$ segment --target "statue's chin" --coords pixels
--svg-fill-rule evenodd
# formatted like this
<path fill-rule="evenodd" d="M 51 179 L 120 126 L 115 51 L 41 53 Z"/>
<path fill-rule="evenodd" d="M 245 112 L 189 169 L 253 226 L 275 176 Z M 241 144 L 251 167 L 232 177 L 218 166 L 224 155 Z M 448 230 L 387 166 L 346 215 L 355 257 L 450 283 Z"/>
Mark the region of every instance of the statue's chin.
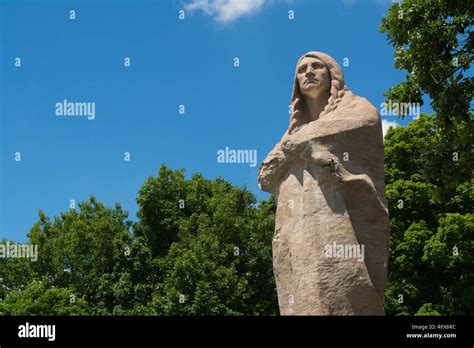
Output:
<path fill-rule="evenodd" d="M 307 88 L 305 91 L 302 91 L 303 96 L 306 97 L 313 99 L 316 99 L 318 95 L 316 88 L 315 89 L 316 85 L 315 87 L 308 90 Z"/>
<path fill-rule="evenodd" d="M 311 84 L 303 89 L 305 90 L 301 90 L 301 92 L 305 98 L 306 97 L 312 99 L 317 99 L 322 96 L 324 95 L 325 89 L 320 87 L 319 83 L 317 84 Z"/>

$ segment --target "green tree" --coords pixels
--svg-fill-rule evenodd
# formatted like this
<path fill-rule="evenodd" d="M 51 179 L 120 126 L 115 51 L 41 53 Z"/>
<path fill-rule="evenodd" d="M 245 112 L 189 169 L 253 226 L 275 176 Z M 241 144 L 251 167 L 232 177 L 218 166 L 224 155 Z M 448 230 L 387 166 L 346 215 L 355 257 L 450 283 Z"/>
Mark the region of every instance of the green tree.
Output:
<path fill-rule="evenodd" d="M 443 131 L 434 116 L 421 115 L 419 119 L 412 122 L 406 127 L 390 128 L 385 138 L 385 166 L 387 199 L 389 207 L 391 232 L 389 274 L 385 296 L 385 306 L 388 314 L 415 315 L 426 314 L 430 311 L 442 314 L 466 314 L 474 312 L 474 266 L 474 229 L 472 209 L 474 198 L 472 178 L 462 182 L 458 182 L 464 175 L 450 176 L 450 171 L 441 169 L 449 167 L 462 173 L 467 177 L 471 168 L 465 168 L 453 157 L 444 155 L 447 144 L 444 138 Z M 471 156 L 471 152 L 463 152 L 460 156 Z M 438 169 L 434 170 L 433 163 L 438 163 Z M 458 127 L 460 134 L 466 130 Z"/>
<path fill-rule="evenodd" d="M 18 291 L 33 279 L 33 271 L 30 259 L 22 258 L 0 258 L 0 301 L 6 298 L 10 291 Z M 8 241 L 2 240 L 1 244 L 6 245 Z M 10 240 L 10 245 L 17 244 Z"/>
<path fill-rule="evenodd" d="M 34 279 L 45 280 L 58 287 L 71 289 L 76 296 L 85 298 L 94 314 L 127 314 L 129 310 L 131 314 L 147 312 L 146 305 L 150 299 L 155 276 L 151 264 L 151 254 L 141 240 L 133 237 L 131 230 L 132 222 L 127 219 L 127 215 L 117 203 L 112 210 L 92 197 L 87 201 L 79 203 L 78 208 L 62 213 L 51 222 L 41 211 L 38 221 L 29 232 L 30 243 L 39 245 L 39 257 L 37 262 L 30 263 L 34 273 Z"/>
<path fill-rule="evenodd" d="M 174 171 L 163 165 L 156 177 L 150 177 L 141 188 L 137 200 L 140 208 L 138 213 L 139 221 L 132 223 L 118 203 L 110 209 L 93 197 L 78 204 L 78 208 L 62 213 L 51 220 L 40 211 L 39 220 L 28 233 L 30 243 L 38 245 L 39 257 L 35 263 L 24 259 L 0 259 L 1 292 L 2 314 L 76 314 L 87 313 L 93 315 L 144 315 L 148 314 L 169 315 L 242 315 L 277 314 L 277 301 L 272 269 L 271 242 L 273 233 L 275 205 L 273 199 L 256 204 L 254 195 L 245 188 L 234 187 L 231 183 L 222 179 L 208 180 L 197 174 L 187 181 L 182 170 Z M 70 296 L 81 300 L 78 305 L 82 311 L 66 304 Z M 59 305 L 49 306 L 56 299 Z"/>
<path fill-rule="evenodd" d="M 474 79 L 469 73 L 473 58 L 474 36 L 472 31 L 474 4 L 470 2 L 447 0 L 406 0 L 395 2 L 382 22 L 380 30 L 387 34 L 388 39 L 395 49 L 395 67 L 407 71 L 406 79 L 389 90 L 385 95 L 388 99 L 398 102 L 418 102 L 422 104 L 424 95 L 429 98 L 435 114 L 430 116 L 423 115 L 407 126 L 389 129 L 385 138 L 385 168 L 387 197 L 391 221 L 390 259 L 388 278 L 385 295 L 385 307 L 388 314 L 409 315 L 466 314 L 474 312 L 474 277 L 472 265 L 474 259 L 472 214 L 473 202 L 472 155 L 473 132 L 471 107 L 474 83 Z"/>
<path fill-rule="evenodd" d="M 90 309 L 84 298 L 76 297 L 73 291 L 67 288 L 57 288 L 53 286 L 47 286 L 44 282 L 34 281 L 27 285 L 24 289 L 10 292 L 6 300 L 0 302 L 0 315 L 55 315 L 59 316 L 86 315 L 90 315 Z"/>
<path fill-rule="evenodd" d="M 141 189 L 137 200 L 140 205 L 139 213 L 140 221 L 137 225 L 137 235 L 142 236 L 149 242 L 159 268 L 160 280 L 152 302 L 157 314 L 214 315 L 240 315 L 277 314 L 277 302 L 272 270 L 271 244 L 275 206 L 273 200 L 263 202 L 257 207 L 254 195 L 244 188 L 233 187 L 230 182 L 220 179 L 208 180 L 197 174 L 187 181 L 182 171 L 173 171 L 163 165 L 156 178 L 150 177 Z"/>
<path fill-rule="evenodd" d="M 472 28 L 474 21 L 474 5 L 472 1 L 443 0 L 406 0 L 395 2 L 382 22 L 380 30 L 388 35 L 389 42 L 395 47 L 395 67 L 407 71 L 406 79 L 389 90 L 385 95 L 389 99 L 400 102 L 423 102 L 422 97 L 425 93 L 432 99 L 432 106 L 443 125 L 448 126 L 461 121 L 468 122 L 470 118 L 469 110 L 473 95 L 474 80 L 472 76 L 466 76 L 473 59 L 474 39 Z"/>

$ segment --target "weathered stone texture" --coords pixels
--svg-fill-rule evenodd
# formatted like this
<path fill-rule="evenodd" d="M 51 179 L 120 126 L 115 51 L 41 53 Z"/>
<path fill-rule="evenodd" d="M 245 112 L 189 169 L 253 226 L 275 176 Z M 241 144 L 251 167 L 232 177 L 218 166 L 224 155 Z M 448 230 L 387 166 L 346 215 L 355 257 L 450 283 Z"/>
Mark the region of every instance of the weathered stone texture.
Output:
<path fill-rule="evenodd" d="M 365 99 L 355 95 L 346 87 L 340 66 L 330 57 L 320 52 L 309 52 L 298 61 L 292 100 L 293 108 L 289 129 L 261 165 L 259 173 L 260 188 L 275 195 L 277 206 L 273 247 L 273 263 L 281 315 L 383 315 L 383 293 L 387 267 L 389 231 L 389 223 L 384 190 L 382 129 L 378 111 Z M 354 257 L 328 256 L 328 246 L 359 247 L 364 259 Z"/>

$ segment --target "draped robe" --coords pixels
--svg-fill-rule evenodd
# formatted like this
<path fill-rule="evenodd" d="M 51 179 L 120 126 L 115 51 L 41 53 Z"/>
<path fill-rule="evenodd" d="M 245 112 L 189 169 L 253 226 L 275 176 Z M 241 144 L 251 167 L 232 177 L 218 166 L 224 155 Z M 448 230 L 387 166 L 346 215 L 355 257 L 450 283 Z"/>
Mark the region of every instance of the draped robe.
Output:
<path fill-rule="evenodd" d="M 273 193 L 277 205 L 274 236 L 272 244 L 274 273 L 276 281 L 280 311 L 281 315 L 383 315 L 383 295 L 388 257 L 389 224 L 384 188 L 382 127 L 378 112 L 367 100 L 347 91 L 342 98 L 336 109 L 307 124 L 291 135 L 287 132 L 263 162 L 259 172 L 259 180 L 262 190 Z M 327 246 L 338 245 L 358 245 L 364 247 L 363 259 L 352 257 L 327 257 Z"/>

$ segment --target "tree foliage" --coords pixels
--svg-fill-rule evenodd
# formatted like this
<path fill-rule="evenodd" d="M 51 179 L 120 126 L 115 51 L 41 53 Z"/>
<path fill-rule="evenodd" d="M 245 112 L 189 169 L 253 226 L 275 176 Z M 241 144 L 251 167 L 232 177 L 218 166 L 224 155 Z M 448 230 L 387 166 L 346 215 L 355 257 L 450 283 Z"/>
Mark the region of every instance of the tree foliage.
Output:
<path fill-rule="evenodd" d="M 27 285 L 24 289 L 11 292 L 5 301 L 0 301 L 0 315 L 55 315 L 59 316 L 68 315 L 90 315 L 90 310 L 86 301 L 82 298 L 76 298 L 72 291 L 67 288 L 57 288 L 54 286 L 49 286 L 42 282 L 38 281 L 33 281 Z"/>
<path fill-rule="evenodd" d="M 472 211 L 474 199 L 472 169 L 469 165 L 472 151 L 463 150 L 457 153 L 457 146 L 449 143 L 443 130 L 434 116 L 423 115 L 405 127 L 390 128 L 385 138 L 385 160 L 386 190 L 390 216 L 391 237 L 390 248 L 389 276 L 385 297 L 386 313 L 406 315 L 469 314 L 474 312 L 474 215 Z M 457 138 L 463 137 L 466 129 L 457 125 L 458 133 Z"/>
<path fill-rule="evenodd" d="M 473 95 L 474 79 L 468 73 L 473 59 L 474 35 L 471 28 L 474 23 L 474 3 L 469 1 L 445 0 L 406 0 L 395 2 L 382 22 L 381 31 L 387 34 L 389 41 L 394 47 L 395 67 L 407 71 L 406 80 L 391 88 L 385 95 L 388 99 L 400 102 L 423 102 L 422 97 L 425 93 L 431 98 L 433 107 L 444 126 L 450 126 L 456 121 L 470 121 L 469 110 Z"/>
<path fill-rule="evenodd" d="M 140 208 L 138 213 L 139 221 L 132 223 L 118 203 L 110 209 L 93 197 L 79 204 L 78 208 L 62 213 L 52 221 L 43 213 L 39 212 L 39 220 L 28 233 L 29 243 L 39 245 L 39 259 L 35 262 L 23 259 L 0 259 L 0 275 L 2 279 L 0 295 L 0 313 L 14 315 L 22 313 L 67 315 L 89 313 L 95 315 L 143 315 L 147 314 L 166 315 L 203 315 L 207 314 L 226 315 L 250 315 L 277 314 L 277 301 L 272 269 L 271 244 L 275 206 L 272 199 L 257 206 L 254 195 L 246 189 L 233 186 L 223 179 L 207 180 L 197 173 L 189 180 L 185 179 L 183 170 L 174 171 L 163 165 L 156 177 L 150 177 L 140 189 L 137 200 Z M 71 295 L 79 300 L 74 307 L 68 303 Z"/>
<path fill-rule="evenodd" d="M 144 236 L 150 245 L 156 258 L 160 274 L 160 282 L 153 296 L 152 305 L 156 312 L 161 314 L 212 315 L 240 315 L 277 314 L 277 304 L 272 269 L 271 242 L 273 231 L 274 201 L 263 202 L 257 207 L 254 195 L 248 190 L 235 187 L 223 179 L 207 180 L 197 173 L 189 180 L 185 180 L 182 171 L 173 171 L 163 166 L 156 178 L 149 178 L 140 191 L 138 201 L 141 207 L 139 213 L 140 221 L 136 234 Z M 166 216 L 166 219 L 156 219 L 157 216 Z M 170 245 L 166 250 L 163 245 Z"/>
<path fill-rule="evenodd" d="M 474 8 L 473 2 L 451 1 L 429 1 L 408 0 L 394 3 L 382 22 L 381 31 L 386 33 L 395 50 L 395 67 L 407 71 L 406 80 L 388 91 L 385 97 L 401 102 L 422 102 L 422 95 L 429 95 L 435 115 L 424 115 L 407 126 L 389 129 L 385 138 L 385 168 L 387 197 L 391 220 L 391 233 L 389 275 L 385 296 L 385 307 L 388 314 L 409 315 L 471 314 L 474 310 L 474 248 L 472 156 L 473 133 L 471 107 L 474 81 L 469 71 L 473 57 L 474 39 L 472 31 Z"/>

